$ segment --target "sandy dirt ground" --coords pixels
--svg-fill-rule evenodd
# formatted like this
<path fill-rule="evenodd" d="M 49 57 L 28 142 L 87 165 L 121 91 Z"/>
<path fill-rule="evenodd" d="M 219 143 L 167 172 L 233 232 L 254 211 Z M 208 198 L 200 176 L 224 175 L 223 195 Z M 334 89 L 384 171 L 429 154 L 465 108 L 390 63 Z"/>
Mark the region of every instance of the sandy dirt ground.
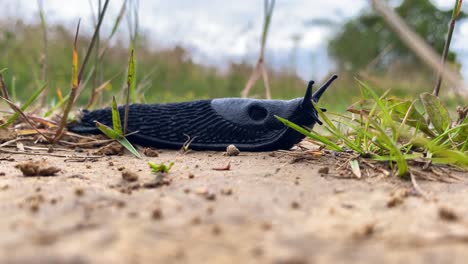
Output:
<path fill-rule="evenodd" d="M 468 174 L 461 172 L 457 174 L 463 179 L 455 183 L 419 181 L 420 187 L 430 195 L 430 201 L 414 195 L 410 182 L 381 175 L 359 179 L 342 175 L 334 169 L 336 160 L 326 158 L 292 163 L 290 156 L 279 153 L 243 153 L 235 157 L 227 157 L 218 152 L 193 152 L 183 155 L 176 151 L 164 151 L 157 157 L 145 157 L 141 161 L 129 155 L 106 157 L 93 161 L 79 162 L 56 157 L 0 154 L 0 263 L 468 263 Z M 53 177 L 24 177 L 15 166 L 20 162 L 44 160 L 62 170 Z M 161 162 L 176 161 L 168 176 L 161 177 L 150 171 L 146 161 Z M 123 180 L 122 168 L 135 174 Z M 219 171 L 212 168 L 225 168 L 230 162 L 230 170 Z M 324 167 L 331 167 L 327 174 Z"/>

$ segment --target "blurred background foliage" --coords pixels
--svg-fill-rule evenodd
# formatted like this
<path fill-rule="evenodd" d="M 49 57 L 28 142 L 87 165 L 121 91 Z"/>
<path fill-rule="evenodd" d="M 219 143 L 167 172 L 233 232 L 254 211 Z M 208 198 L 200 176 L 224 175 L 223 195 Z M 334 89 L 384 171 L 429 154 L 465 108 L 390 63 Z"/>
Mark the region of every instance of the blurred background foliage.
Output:
<path fill-rule="evenodd" d="M 140 35 L 136 49 L 137 61 L 137 78 L 139 83 L 140 99 L 150 102 L 159 102 L 185 100 L 200 98 L 239 96 L 240 92 L 252 71 L 251 65 L 244 63 L 231 63 L 226 72 L 221 72 L 214 67 L 210 67 L 197 64 L 192 61 L 188 52 L 180 46 L 176 46 L 171 49 L 157 50 L 151 50 L 152 44 Z M 73 42 L 73 33 L 59 25 L 48 28 L 48 67 L 46 79 L 41 75 L 45 57 L 42 40 L 42 32 L 39 24 L 33 25 L 25 24 L 20 20 L 14 22 L 0 21 L 0 55 L 1 67 L 7 67 L 9 71 L 5 72 L 7 86 L 11 88 L 12 78 L 16 78 L 16 85 L 19 98 L 24 98 L 31 91 L 37 88 L 40 82 L 47 79 L 50 93 L 48 99 L 53 99 L 56 89 L 60 90 L 65 94 L 69 89 L 71 77 L 71 57 Z M 118 42 L 107 49 L 100 66 L 100 80 L 97 85 L 111 78 L 116 76 L 106 90 L 116 92 L 125 86 L 126 70 L 129 51 L 126 44 Z M 270 72 L 272 87 L 277 98 L 294 96 L 301 94 L 305 91 L 305 82 L 295 75 L 285 72 Z M 82 55 L 90 40 L 89 36 L 80 36 L 78 44 Z M 258 83 L 253 90 L 257 96 L 263 96 L 263 83 Z M 79 101 L 84 104 L 91 91 L 90 87 L 86 87 Z M 89 80 L 85 85 L 89 86 L 96 85 Z M 104 96 L 109 99 L 112 93 L 108 92 Z"/>
<path fill-rule="evenodd" d="M 406 72 L 408 68 L 415 67 L 426 72 L 430 71 L 398 38 L 388 27 L 382 18 L 376 14 L 371 12 L 367 12 L 345 23 L 342 30 L 329 42 L 329 53 L 337 63 L 340 69 L 357 72 L 364 70 L 370 70 L 380 72 L 386 71 L 389 68 L 400 68 L 402 72 Z M 444 11 L 439 9 L 428 0 L 404 0 L 395 10 L 417 33 L 425 39 L 428 44 L 441 54 L 443 50 L 448 25 L 452 14 L 451 10 Z M 456 54 L 450 51 L 448 59 L 452 64 L 456 64 Z M 462 12 L 459 19 L 462 20 L 466 18 L 466 14 Z"/>
<path fill-rule="evenodd" d="M 339 32 L 329 42 L 329 53 L 336 63 L 339 80 L 324 97 L 323 102 L 329 109 L 341 111 L 346 109 L 354 97 L 359 97 L 359 90 L 356 84 L 356 78 L 366 81 L 378 90 L 392 89 L 392 94 L 411 98 L 422 91 L 431 91 L 434 83 L 434 73 L 419 62 L 415 57 L 386 26 L 381 18 L 370 11 L 370 6 L 367 11 L 344 24 Z M 218 97 L 238 97 L 252 71 L 252 65 L 248 63 L 231 63 L 224 72 L 216 68 L 194 63 L 186 50 L 179 46 L 168 49 L 154 50 L 148 39 L 140 35 L 136 46 L 138 101 L 152 103 L 189 100 Z M 0 20 L 0 69 L 8 68 L 4 75 L 8 88 L 15 87 L 19 102 L 23 100 L 44 82 L 48 83 L 47 105 L 54 104 L 60 94 L 68 94 L 71 77 L 71 57 L 73 42 L 73 31 L 60 25 L 47 26 L 47 55 L 44 51 L 43 31 L 39 20 L 36 24 L 26 24 L 19 19 L 15 21 Z M 97 100 L 98 105 L 107 104 L 113 94 L 121 97 L 125 81 L 129 50 L 127 43 L 116 41 L 106 50 L 95 77 L 90 72 L 95 64 L 91 62 L 84 80 L 84 89 L 78 100 L 78 105 L 82 106 L 86 105 L 93 86 L 97 87 L 106 81 L 111 80 Z M 397 9 L 398 13 L 429 43 L 438 51 L 442 50 L 451 12 L 439 10 L 428 0 L 404 0 Z M 303 96 L 307 80 L 302 80 L 292 71 L 270 71 L 272 97 L 286 99 Z M 83 54 L 90 40 L 89 36 L 81 35 L 78 44 L 80 54 Z M 254 87 L 252 95 L 259 98 L 264 98 L 263 82 L 258 82 Z M 445 98 L 451 106 L 462 103 L 457 97 L 445 94 Z M 450 63 L 457 65 L 456 54 L 450 53 Z"/>

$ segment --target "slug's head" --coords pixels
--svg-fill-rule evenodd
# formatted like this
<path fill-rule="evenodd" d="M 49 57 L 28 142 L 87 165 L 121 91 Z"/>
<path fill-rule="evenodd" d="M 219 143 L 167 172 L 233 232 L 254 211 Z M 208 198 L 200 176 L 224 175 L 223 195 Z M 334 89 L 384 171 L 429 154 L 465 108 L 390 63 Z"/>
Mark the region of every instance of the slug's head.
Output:
<path fill-rule="evenodd" d="M 313 94 L 312 91 L 313 81 L 309 82 L 306 92 L 304 97 L 291 100 L 266 100 L 252 99 L 232 98 L 214 99 L 211 103 L 213 109 L 225 119 L 237 126 L 243 127 L 249 130 L 264 131 L 273 131 L 284 130 L 285 126 L 274 117 L 279 116 L 304 126 L 311 126 L 316 123 L 320 123 L 317 113 L 312 105 L 312 101 L 316 103 L 328 87 L 338 77 L 335 75 Z"/>
<path fill-rule="evenodd" d="M 314 108 L 312 102 L 317 103 L 323 94 L 330 85 L 336 78 L 337 80 L 337 75 L 334 75 L 324 84 L 313 94 L 312 93 L 312 89 L 314 82 L 315 81 L 310 81 L 308 84 L 304 98 L 302 100 L 300 108 L 300 112 L 304 115 L 304 114 L 309 116 L 313 121 L 322 125 L 322 122 L 319 120 L 317 112 Z M 322 111 L 326 111 L 326 109 L 321 109 Z M 303 124 L 306 125 L 308 124 Z"/>

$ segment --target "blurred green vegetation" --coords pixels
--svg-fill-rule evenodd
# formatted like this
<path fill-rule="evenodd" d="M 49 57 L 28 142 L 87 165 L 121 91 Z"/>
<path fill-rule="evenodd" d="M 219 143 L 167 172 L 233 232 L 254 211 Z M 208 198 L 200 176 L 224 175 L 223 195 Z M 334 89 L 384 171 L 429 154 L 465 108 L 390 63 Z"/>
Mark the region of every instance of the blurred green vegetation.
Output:
<path fill-rule="evenodd" d="M 232 62 L 224 73 L 213 67 L 203 66 L 193 62 L 186 50 L 177 46 L 171 49 L 159 50 L 155 51 L 151 49 L 152 45 L 140 35 L 136 50 L 137 84 L 138 98 L 143 102 L 151 103 L 221 97 L 238 97 L 252 71 L 252 66 L 246 63 L 236 64 Z M 73 33 L 61 26 L 56 25 L 48 28 L 48 46 L 47 77 L 42 76 L 45 58 L 40 25 L 29 25 L 19 21 L 14 22 L 0 22 L 0 68 L 9 68 L 4 74 L 7 86 L 12 88 L 12 78 L 16 79 L 17 94 L 19 100 L 23 100 L 47 78 L 48 84 L 48 103 L 56 99 L 56 89 L 60 90 L 64 96 L 70 90 L 71 74 L 71 58 L 73 42 Z M 78 101 L 78 105 L 85 105 L 91 93 L 93 84 L 97 86 L 108 80 L 113 79 L 104 91 L 101 101 L 108 102 L 113 95 L 120 96 L 126 84 L 126 69 L 129 55 L 129 51 L 125 44 L 118 42 L 106 50 L 101 63 L 98 75 L 102 79 L 95 84 L 90 75 L 95 63 L 90 61 L 82 83 L 85 85 Z M 270 72 L 271 86 L 275 98 L 291 98 L 303 96 L 307 83 L 298 76 L 285 72 Z M 80 36 L 78 44 L 81 59 L 90 40 L 90 36 Z M 253 91 L 253 96 L 264 98 L 264 90 L 262 82 L 258 82 Z"/>
<path fill-rule="evenodd" d="M 340 93 L 353 98 L 357 99 L 359 92 L 355 85 L 343 91 L 343 83 L 349 83 L 355 78 L 365 81 L 378 91 L 391 89 L 390 95 L 409 99 L 418 97 L 420 93 L 432 91 L 435 81 L 436 74 L 422 62 L 402 43 L 398 37 L 387 25 L 381 17 L 370 9 L 364 11 L 358 16 L 344 23 L 341 28 L 330 41 L 328 45 L 328 53 L 334 60 L 341 75 Z M 450 20 L 452 14 L 452 10 L 445 11 L 437 8 L 430 0 L 404 0 L 394 9 L 404 19 L 413 30 L 438 52 L 442 54 Z M 449 108 L 454 109 L 456 105 L 466 104 L 463 99 L 452 93 L 450 88 L 443 84 L 441 97 Z M 449 52 L 448 61 L 454 68 L 461 69 L 455 52 Z M 467 17 L 466 13 L 461 12 L 459 18 L 463 19 Z M 338 98 L 340 104 L 345 104 L 347 99 Z M 326 93 L 325 100 L 329 100 L 332 95 Z"/>
<path fill-rule="evenodd" d="M 386 24 L 383 18 L 373 12 L 364 12 L 363 14 L 345 23 L 342 29 L 329 43 L 329 53 L 335 60 L 340 68 L 356 72 L 370 67 L 374 70 L 381 71 L 387 71 L 389 67 L 396 64 L 399 67 L 405 66 L 401 69 L 401 73 L 407 71 L 409 67 L 422 67 L 417 70 L 424 70 L 426 73 L 430 71 L 399 39 L 391 29 Z M 449 23 L 451 18 L 452 10 L 443 11 L 439 9 L 429 0 L 404 0 L 395 10 L 412 28 L 419 35 L 440 54 L 442 54 Z M 456 54 L 453 52 L 449 52 L 448 61 L 454 63 L 456 62 Z M 459 17 L 460 21 L 466 18 L 466 14 L 462 11 Z"/>
<path fill-rule="evenodd" d="M 330 43 L 330 52 L 338 63 L 339 69 L 337 73 L 340 77 L 323 97 L 321 104 L 334 111 L 343 111 L 354 101 L 361 97 L 356 78 L 367 82 L 379 92 L 392 88 L 390 95 L 412 98 L 423 92 L 431 91 L 434 83 L 433 74 L 426 68 L 396 60 L 392 63 L 364 69 L 384 47 L 385 43 L 396 43 L 394 51 L 400 58 L 406 58 L 408 54 L 378 17 L 365 14 L 345 24 L 343 31 Z M 220 97 L 238 97 L 253 70 L 249 63 L 230 63 L 225 71 L 193 62 L 188 52 L 181 47 L 177 46 L 169 49 L 155 50 L 152 43 L 140 34 L 136 51 L 137 85 L 138 102 L 149 103 L 171 102 Z M 44 51 L 43 32 L 40 21 L 35 24 L 26 24 L 20 20 L 12 21 L 0 20 L 0 69 L 9 68 L 3 74 L 8 88 L 16 87 L 17 100 L 23 102 L 47 80 L 47 106 L 55 105 L 60 91 L 63 96 L 69 94 L 71 79 L 71 59 L 74 31 L 59 25 L 47 25 L 47 56 Z M 91 72 L 95 64 L 93 55 L 82 82 L 82 92 L 77 101 L 77 107 L 86 107 L 93 88 L 109 80 L 111 81 L 99 95 L 95 107 L 108 106 L 113 94 L 122 104 L 126 81 L 126 69 L 129 55 L 128 44 L 121 41 L 116 41 L 107 48 L 98 68 L 97 79 L 93 77 Z M 289 99 L 303 96 L 307 82 L 286 69 L 282 71 L 269 71 L 270 83 L 273 99 Z M 436 21 L 428 22 L 431 18 L 422 17 L 412 11 L 405 16 L 410 19 L 418 16 L 416 27 L 423 36 L 428 29 L 430 41 L 439 51 L 443 45 L 443 37 L 446 30 L 450 13 L 435 10 Z M 462 98 L 446 92 L 450 89 L 443 88 L 443 96 L 451 110 L 456 105 L 464 103 Z M 81 60 L 91 37 L 83 35 L 79 36 L 78 47 Z M 257 82 L 251 94 L 254 98 L 265 98 L 263 82 Z M 402 5 L 415 8 L 411 1 L 405 0 Z M 354 63 L 352 70 L 342 67 L 350 62 Z M 416 0 L 419 2 L 427 4 L 429 0 Z M 357 40 L 348 38 L 351 32 Z M 423 9 L 417 12 L 433 12 Z M 364 28 L 364 32 L 354 31 Z M 407 61 L 416 62 L 415 58 Z M 391 59 L 397 55 L 389 55 Z M 324 80 L 314 80 L 318 83 Z"/>

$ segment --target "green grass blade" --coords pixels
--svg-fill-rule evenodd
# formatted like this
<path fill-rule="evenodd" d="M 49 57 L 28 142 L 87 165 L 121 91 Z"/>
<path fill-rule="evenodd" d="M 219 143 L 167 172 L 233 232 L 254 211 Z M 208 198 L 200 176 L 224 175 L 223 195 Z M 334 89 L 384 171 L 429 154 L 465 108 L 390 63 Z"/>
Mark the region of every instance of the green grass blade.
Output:
<path fill-rule="evenodd" d="M 375 135 L 383 142 L 385 142 L 385 144 L 388 148 L 389 153 L 390 151 L 390 156 L 394 157 L 395 162 L 397 163 L 398 169 L 398 176 L 402 177 L 407 175 L 409 171 L 408 163 L 406 161 L 403 154 L 396 144 L 387 134 L 384 129 L 380 126 L 374 121 L 371 120 L 370 122 L 373 126 L 379 133 Z"/>
<path fill-rule="evenodd" d="M 360 169 L 359 162 L 357 159 L 354 159 L 350 161 L 350 166 L 353 173 L 357 178 L 361 178 L 362 177 L 362 173 Z"/>
<path fill-rule="evenodd" d="M 325 123 L 326 124 L 334 131 L 339 131 L 338 129 L 333 123 L 323 112 L 315 103 L 312 103 L 319 116 Z"/>
<path fill-rule="evenodd" d="M 384 124 L 386 124 L 390 127 L 392 131 L 392 135 L 395 136 L 396 134 L 396 129 L 394 125 L 393 124 L 393 120 L 389 112 L 382 99 L 376 94 L 374 90 L 369 87 L 368 85 L 361 81 L 358 81 L 365 90 L 374 100 L 382 112 L 383 116 L 382 120 L 384 121 Z M 388 92 L 389 91 L 385 92 L 388 93 Z"/>
<path fill-rule="evenodd" d="M 466 140 L 462 146 L 460 150 L 462 152 L 464 152 L 468 150 L 468 140 Z"/>
<path fill-rule="evenodd" d="M 451 119 L 447 109 L 445 107 L 437 96 L 429 93 L 424 93 L 420 95 L 420 97 L 430 121 L 438 133 L 444 133 L 444 131 L 448 129 L 451 123 Z"/>
<path fill-rule="evenodd" d="M 132 47 L 131 51 L 128 68 L 127 83 L 128 87 L 131 98 L 132 103 L 135 103 L 136 101 L 136 76 L 135 59 L 134 50 Z"/>
<path fill-rule="evenodd" d="M 123 132 L 121 123 L 120 114 L 118 110 L 117 102 L 116 101 L 115 96 L 113 96 L 112 107 L 112 117 L 113 127 L 114 131 L 118 133 L 121 136 L 123 136 Z"/>
<path fill-rule="evenodd" d="M 433 139 L 429 142 L 429 148 L 430 146 L 434 146 L 438 144 L 439 144 L 440 140 L 444 139 L 444 138 L 450 134 L 458 131 L 466 127 L 468 127 L 468 123 L 464 123 L 466 124 L 462 124 L 450 129 L 448 129 L 442 133 L 438 136 Z"/>
<path fill-rule="evenodd" d="M 468 125 L 467 127 L 468 121 L 468 115 L 459 125 L 454 128 L 459 128 L 455 133 L 454 139 L 458 142 L 465 142 L 465 144 L 468 140 Z"/>
<path fill-rule="evenodd" d="M 108 137 L 111 139 L 118 141 L 121 145 L 131 152 L 135 156 L 140 159 L 142 158 L 140 154 L 127 139 L 119 134 L 118 132 L 111 128 L 97 121 L 96 120 L 96 125 L 98 129 Z"/>
<path fill-rule="evenodd" d="M 11 100 L 16 101 L 17 101 L 17 97 L 16 84 L 16 76 L 14 76 L 12 77 L 11 86 Z"/>
<path fill-rule="evenodd" d="M 34 94 L 30 97 L 28 99 L 20 108 L 23 112 L 32 104 L 45 89 L 47 86 L 47 84 L 44 84 L 44 85 L 34 92 Z M 18 118 L 20 114 L 16 112 L 5 122 L 5 123 L 0 126 L 0 128 L 4 128 L 7 127 L 13 123 L 14 123 L 17 118 Z"/>
<path fill-rule="evenodd" d="M 275 115 L 276 118 L 285 125 L 308 137 L 319 142 L 323 143 L 328 148 L 335 151 L 343 151 L 343 149 L 339 146 L 330 140 L 324 137 L 309 131 L 308 130 L 293 123 L 285 119 Z"/>
<path fill-rule="evenodd" d="M 434 152 L 431 158 L 431 159 L 433 163 L 446 164 L 456 164 L 461 166 L 468 167 L 468 155 L 460 151 L 446 149 L 440 151 Z"/>
<path fill-rule="evenodd" d="M 110 34 L 108 38 L 109 39 L 111 39 L 113 37 L 117 30 L 119 26 L 126 11 L 127 0 L 125 0 L 122 5 L 122 7 L 121 7 L 118 15 L 115 21 Z"/>
<path fill-rule="evenodd" d="M 395 157 L 393 156 L 376 156 L 378 155 L 374 156 L 373 155 L 372 159 L 378 161 L 396 161 Z M 423 157 L 423 154 L 421 153 L 416 153 L 412 154 L 405 154 L 401 156 L 406 160 L 412 160 L 414 159 Z"/>
<path fill-rule="evenodd" d="M 157 173 L 159 172 L 164 173 L 168 173 L 174 164 L 174 162 L 171 162 L 167 165 L 161 162 L 162 163 L 158 164 L 152 162 L 148 162 L 149 167 L 151 168 L 152 172 L 156 172 Z"/>
<path fill-rule="evenodd" d="M 348 127 L 353 129 L 357 135 L 358 136 L 362 138 L 362 139 L 361 143 L 364 140 L 371 139 L 376 135 L 373 135 L 370 131 L 366 130 L 363 128 L 352 124 L 346 121 L 341 120 L 340 123 Z M 388 149 L 388 148 L 386 145 L 379 141 L 373 141 L 371 142 L 379 147 L 379 148 Z M 363 142 L 367 145 L 369 143 L 367 142 Z"/>
<path fill-rule="evenodd" d="M 69 94 L 64 97 L 64 98 L 55 105 L 48 110 L 44 115 L 44 117 L 48 117 L 59 108 L 60 108 L 69 100 L 70 96 L 70 94 Z"/>
<path fill-rule="evenodd" d="M 313 103 L 313 105 L 319 116 L 325 123 L 330 129 L 330 132 L 345 142 L 346 145 L 351 149 L 359 153 L 359 154 L 363 154 L 365 152 L 364 151 L 360 146 L 356 144 L 340 131 L 333 123 L 323 112 L 317 105 Z"/>
<path fill-rule="evenodd" d="M 97 121 L 95 122 L 98 129 L 108 137 L 111 139 L 116 140 L 120 138 L 121 136 L 120 134 L 113 129 Z"/>
<path fill-rule="evenodd" d="M 140 154 L 133 146 L 125 137 L 120 137 L 122 138 L 117 139 L 118 142 L 128 150 L 135 156 L 140 159 L 143 157 Z"/>
<path fill-rule="evenodd" d="M 426 123 L 426 120 L 422 114 L 414 107 L 410 107 L 413 103 L 410 101 L 402 101 L 404 102 L 399 102 L 391 106 L 392 114 L 392 118 L 397 122 L 401 122 L 405 117 L 408 113 L 408 117 L 406 121 L 406 124 L 411 127 L 417 128 L 426 134 L 431 137 L 435 137 L 435 134 L 430 129 Z"/>

